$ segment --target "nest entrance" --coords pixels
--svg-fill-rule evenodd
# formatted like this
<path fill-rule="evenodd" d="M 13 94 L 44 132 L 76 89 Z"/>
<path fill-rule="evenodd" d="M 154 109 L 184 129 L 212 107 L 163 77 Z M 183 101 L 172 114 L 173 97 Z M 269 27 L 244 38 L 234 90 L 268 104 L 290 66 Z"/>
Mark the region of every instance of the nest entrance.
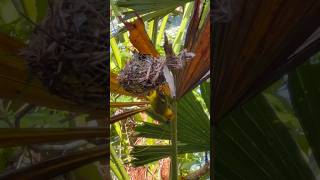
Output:
<path fill-rule="evenodd" d="M 98 108 L 106 108 L 106 100 L 109 70 L 107 64 L 108 54 L 109 46 L 108 48 L 109 35 L 107 31 L 108 24 L 106 14 L 108 8 L 105 3 L 99 0 L 49 0 L 49 7 L 47 15 L 40 25 L 35 30 L 27 47 L 21 51 L 21 55 L 25 58 L 32 73 L 36 75 L 49 90 L 52 93 L 68 99 L 78 104 L 84 104 Z"/>

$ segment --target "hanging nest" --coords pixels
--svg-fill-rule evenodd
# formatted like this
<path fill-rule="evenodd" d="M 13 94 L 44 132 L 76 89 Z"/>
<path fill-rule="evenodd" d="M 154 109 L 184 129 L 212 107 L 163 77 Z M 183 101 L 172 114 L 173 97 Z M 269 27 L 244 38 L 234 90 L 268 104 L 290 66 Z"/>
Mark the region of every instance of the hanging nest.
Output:
<path fill-rule="evenodd" d="M 78 104 L 84 104 L 98 108 L 105 108 L 107 103 L 106 94 L 107 96 L 108 76 L 109 70 L 107 64 L 108 55 L 107 50 L 109 50 L 108 44 L 109 38 L 109 34 L 107 30 L 108 25 L 106 13 L 108 8 L 106 2 L 99 0 L 49 0 L 49 7 L 47 15 L 40 25 L 36 29 L 27 47 L 20 54 L 25 58 L 32 73 L 36 75 L 49 90 L 54 94 L 70 100 Z"/>
<path fill-rule="evenodd" d="M 149 55 L 145 55 L 134 52 L 133 57 L 125 66 L 120 72 L 118 77 L 119 83 L 125 90 L 133 94 L 138 95 L 144 95 L 148 94 L 151 90 L 155 90 L 162 84 L 167 83 L 164 74 L 163 69 L 165 65 L 171 70 L 184 68 L 183 67 L 186 61 L 194 57 L 194 54 L 184 50 L 177 56 L 157 57 L 153 57 Z"/>

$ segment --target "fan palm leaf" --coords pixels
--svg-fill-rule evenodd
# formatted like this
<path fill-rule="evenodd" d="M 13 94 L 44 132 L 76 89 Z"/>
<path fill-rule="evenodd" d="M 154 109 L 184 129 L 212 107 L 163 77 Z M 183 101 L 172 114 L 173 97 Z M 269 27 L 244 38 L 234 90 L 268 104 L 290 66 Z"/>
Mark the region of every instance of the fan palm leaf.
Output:
<path fill-rule="evenodd" d="M 187 153 L 207 151 L 210 149 L 210 125 L 209 119 L 202 106 L 191 91 L 181 99 L 178 103 L 177 107 L 178 139 L 178 153 L 182 154 Z M 171 154 L 171 147 L 172 146 L 167 145 L 156 146 L 134 146 L 132 154 L 135 159 L 132 161 L 133 165 L 138 166 L 155 161 L 168 156 Z M 170 135 L 170 125 L 165 123 L 158 124 L 150 123 L 143 123 L 145 124 L 136 127 L 135 131 L 137 137 L 143 137 L 148 138 L 169 140 L 171 136 Z M 210 94 L 210 89 L 207 89 L 207 91 L 202 91 L 201 94 L 206 97 Z M 204 81 L 204 86 L 208 86 L 210 84 Z"/>
<path fill-rule="evenodd" d="M 291 69 L 295 67 L 313 54 L 307 46 L 301 46 L 320 26 L 318 19 L 320 15 L 319 9 L 320 5 L 319 1 L 311 1 L 302 4 L 299 0 L 274 2 L 270 1 L 246 1 L 240 0 L 238 1 L 230 1 L 229 6 L 220 8 L 228 9 L 225 14 L 226 20 L 219 20 L 218 13 L 215 17 L 214 32 L 213 36 L 215 37 L 213 44 L 215 44 L 213 62 L 213 71 L 215 79 L 213 90 L 213 102 L 214 112 L 216 115 L 215 121 L 221 118 L 238 105 L 243 103 L 258 93 L 269 85 L 271 79 L 276 80 Z M 314 37 L 308 43 L 315 41 L 320 37 Z M 299 53 L 298 58 L 291 58 Z M 311 47 L 319 49 L 319 42 L 317 46 Z M 300 57 L 301 53 L 305 55 Z M 219 9 L 214 10 L 219 11 Z"/>
<path fill-rule="evenodd" d="M 217 176 L 225 179 L 229 179 L 233 178 L 250 180 L 251 179 L 274 179 L 275 177 L 278 179 L 315 179 L 315 176 L 306 162 L 299 148 L 286 127 L 276 114 L 273 108 L 265 98 L 261 94 L 242 106 L 237 108 L 227 116 L 214 128 L 215 166 L 214 172 Z"/>
<path fill-rule="evenodd" d="M 319 125 L 320 109 L 320 84 L 317 77 L 319 77 L 320 73 L 319 54 L 311 60 L 317 62 L 313 65 L 310 61 L 305 63 L 295 70 L 289 74 L 288 85 L 290 96 L 294 111 L 305 133 L 307 139 L 312 151 L 318 165 L 320 164 L 320 145 L 318 140 L 320 124 Z"/>
<path fill-rule="evenodd" d="M 120 0 L 116 2 L 117 6 L 131 9 L 134 11 L 128 11 L 125 13 L 127 19 L 135 16 L 135 13 L 142 14 L 140 15 L 145 15 L 147 18 L 143 20 L 149 20 L 162 17 L 173 11 L 178 7 L 183 5 L 192 0 L 159 0 L 149 0 L 151 1 L 145 0 L 140 1 L 138 0 L 130 1 L 124 0 Z"/>

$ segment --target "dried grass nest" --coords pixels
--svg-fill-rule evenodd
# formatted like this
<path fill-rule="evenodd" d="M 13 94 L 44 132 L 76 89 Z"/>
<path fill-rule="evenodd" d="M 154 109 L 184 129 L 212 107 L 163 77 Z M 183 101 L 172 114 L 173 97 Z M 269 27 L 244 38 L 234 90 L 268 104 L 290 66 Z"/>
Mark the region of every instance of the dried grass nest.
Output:
<path fill-rule="evenodd" d="M 189 60 L 195 56 L 193 53 L 184 50 L 177 56 L 157 57 L 153 57 L 150 55 L 146 55 L 135 52 L 133 52 L 133 58 L 127 62 L 125 66 L 120 72 L 118 77 L 119 83 L 125 90 L 133 94 L 138 95 L 147 95 L 151 90 L 155 90 L 162 84 L 166 83 L 166 81 L 163 70 L 163 69 L 166 64 L 170 70 L 180 69 L 184 67 L 186 61 Z"/>
<path fill-rule="evenodd" d="M 107 64 L 109 46 L 107 46 L 109 38 L 109 34 L 107 30 L 108 24 L 106 15 L 108 6 L 104 1 L 98 0 L 49 0 L 49 7 L 47 15 L 40 25 L 36 28 L 27 47 L 21 51 L 21 55 L 28 61 L 28 66 L 32 73 L 36 75 L 49 90 L 54 94 L 70 100 L 78 104 L 84 104 L 98 108 L 105 108 L 107 103 L 106 97 L 107 93 L 108 79 L 109 70 Z"/>

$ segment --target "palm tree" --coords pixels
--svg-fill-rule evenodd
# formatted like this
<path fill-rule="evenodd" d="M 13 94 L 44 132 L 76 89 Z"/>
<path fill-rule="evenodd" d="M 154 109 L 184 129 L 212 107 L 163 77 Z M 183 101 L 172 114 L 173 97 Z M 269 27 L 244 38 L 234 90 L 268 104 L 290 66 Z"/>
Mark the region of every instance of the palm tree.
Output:
<path fill-rule="evenodd" d="M 176 125 L 162 122 L 160 117 L 147 107 L 145 108 L 139 108 L 117 115 L 111 117 L 111 122 L 117 122 L 112 119 L 122 119 L 142 111 L 146 111 L 150 117 L 161 122 L 146 122 L 135 127 L 135 137 L 167 140 L 171 140 L 172 145 L 134 146 L 130 153 L 132 157 L 131 164 L 135 166 L 140 166 L 171 156 L 171 167 L 175 167 L 177 162 L 177 154 L 204 152 L 209 150 L 210 139 L 209 120 L 205 110 L 210 108 L 209 98 L 210 96 L 210 83 L 204 81 L 209 78 L 210 52 L 208 50 L 210 46 L 210 42 L 207 36 L 210 32 L 210 20 L 208 14 L 209 2 L 205 1 L 204 2 L 196 1 L 183 5 L 189 1 L 135 1 L 133 2 L 119 1 L 113 4 L 113 15 L 119 16 L 121 13 L 125 15 L 122 19 L 127 20 L 139 14 L 144 21 L 148 23 L 147 32 L 138 32 L 142 40 L 138 39 L 136 45 L 134 40 L 130 39 L 133 45 L 141 52 L 146 51 L 144 47 L 140 47 L 141 43 L 148 41 L 149 37 L 153 43 L 149 49 L 156 49 L 161 51 L 160 42 L 163 37 L 165 26 L 168 20 L 168 13 L 175 11 L 178 6 L 184 5 L 183 13 L 183 17 L 177 34 L 173 44 L 173 50 L 177 53 L 183 48 L 187 48 L 196 54 L 195 58 L 183 69 L 175 73 L 175 81 L 177 97 L 176 102 L 177 116 Z M 112 43 L 116 43 L 116 38 L 120 38 L 125 30 L 124 28 L 116 34 L 111 42 L 112 51 L 111 58 L 114 58 L 115 69 L 110 78 L 111 85 L 110 88 L 112 94 L 136 96 L 127 92 L 121 87 L 117 81 L 117 73 L 124 65 L 119 49 L 116 44 L 112 45 Z M 200 84 L 201 93 L 199 94 L 201 99 L 205 101 L 206 107 L 201 106 L 192 90 Z M 177 169 L 171 168 L 171 178 L 176 179 L 178 174 Z M 131 38 L 135 32 L 129 28 Z M 177 133 L 177 139 L 173 141 L 174 133 Z M 125 35 L 123 44 L 126 44 L 127 35 Z M 147 34 L 147 40 L 143 40 L 145 34 Z M 192 18 L 191 22 L 187 28 L 190 17 Z M 160 29 L 157 28 L 160 21 Z M 183 36 L 187 37 L 183 41 Z M 131 8 L 133 11 L 126 10 Z M 128 104 L 124 101 L 123 105 Z M 146 97 L 137 97 L 141 99 Z M 148 51 L 153 53 L 153 50 Z"/>

